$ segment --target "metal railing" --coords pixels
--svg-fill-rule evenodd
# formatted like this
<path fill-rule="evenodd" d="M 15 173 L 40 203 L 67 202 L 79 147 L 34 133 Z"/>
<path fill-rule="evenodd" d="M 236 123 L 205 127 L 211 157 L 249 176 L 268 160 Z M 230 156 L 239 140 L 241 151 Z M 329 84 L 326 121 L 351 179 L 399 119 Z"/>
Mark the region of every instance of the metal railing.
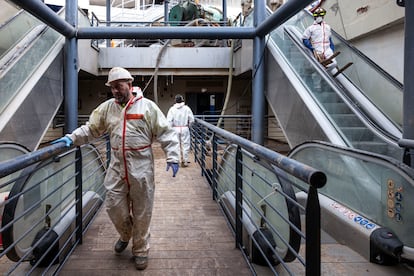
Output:
<path fill-rule="evenodd" d="M 90 144 L 79 147 L 66 148 L 64 143 L 54 144 L 33 152 L 21 155 L 15 158 L 0 163 L 0 189 L 2 197 L 0 201 L 0 214 L 2 214 L 0 232 L 3 247 L 0 252 L 2 263 L 0 270 L 1 275 L 24 275 L 33 273 L 52 274 L 58 273 L 68 257 L 77 245 L 82 243 L 82 237 L 99 209 L 104 199 L 105 191 L 103 183 L 109 158 L 109 143 L 105 136 Z"/>
<path fill-rule="evenodd" d="M 195 117 L 226 130 L 239 136 L 245 138 L 249 140 L 251 137 L 252 115 L 243 115 L 239 114 L 233 115 L 207 114 L 203 115 L 195 115 Z M 285 139 L 281 130 L 279 126 L 275 117 L 276 116 L 265 116 L 263 124 L 264 128 L 264 135 L 265 140 L 280 140 L 281 142 Z"/>
<path fill-rule="evenodd" d="M 252 270 L 256 271 L 257 265 L 268 266 L 273 275 L 284 274 L 294 274 L 306 272 L 306 275 L 320 275 L 321 252 L 320 229 L 320 208 L 317 190 L 326 184 L 326 175 L 322 172 L 250 141 L 226 130 L 217 127 L 196 117 L 196 122 L 191 126 L 192 140 L 192 147 L 196 161 L 201 165 L 202 173 L 211 185 L 213 198 L 219 202 L 234 232 L 236 247 L 241 249 Z M 298 192 L 307 194 L 305 204 L 300 204 L 296 198 Z M 301 214 L 305 214 L 306 231 L 301 230 Z M 306 248 L 304 257 L 300 249 L 302 241 Z"/>

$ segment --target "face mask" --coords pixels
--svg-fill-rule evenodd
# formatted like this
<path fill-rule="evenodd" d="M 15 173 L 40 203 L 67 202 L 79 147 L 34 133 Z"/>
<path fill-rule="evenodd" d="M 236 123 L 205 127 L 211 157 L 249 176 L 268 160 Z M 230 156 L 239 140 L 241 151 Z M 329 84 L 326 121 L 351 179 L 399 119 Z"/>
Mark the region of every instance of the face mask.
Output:
<path fill-rule="evenodd" d="M 318 23 L 320 23 L 324 20 L 323 19 L 322 17 L 318 17 L 315 19 L 316 23 L 320 24 Z"/>

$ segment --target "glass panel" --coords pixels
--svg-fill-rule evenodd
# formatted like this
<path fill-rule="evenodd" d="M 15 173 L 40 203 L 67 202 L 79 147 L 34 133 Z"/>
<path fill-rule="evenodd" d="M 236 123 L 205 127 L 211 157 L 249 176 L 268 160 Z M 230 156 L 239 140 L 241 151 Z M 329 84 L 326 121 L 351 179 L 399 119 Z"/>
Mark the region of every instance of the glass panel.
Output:
<path fill-rule="evenodd" d="M 294 151 L 290 157 L 322 171 L 327 175 L 327 181 L 326 186 L 318 190 L 321 193 L 357 212 L 380 225 L 392 229 L 406 246 L 414 247 L 414 237 L 411 232 L 414 227 L 414 209 L 410 207 L 414 205 L 414 198 L 408 195 L 414 194 L 414 180 L 405 172 L 410 172 L 414 175 L 412 169 L 404 165 L 397 166 L 393 163 L 372 156 L 339 149 L 338 148 L 312 144 L 314 145 L 306 145 Z"/>
<path fill-rule="evenodd" d="M 11 143 L 0 143 L 0 162 L 6 161 L 29 152 L 27 149 L 17 144 Z M 3 207 L 4 209 L 3 203 L 8 196 L 14 182 L 7 184 L 10 181 L 16 179 L 20 175 L 21 171 L 16 172 L 4 177 L 0 178 L 0 222 L 3 212 Z"/>
<path fill-rule="evenodd" d="M 41 36 L 34 41 L 34 42 L 12 66 L 1 76 L 0 81 L 1 92 L 0 93 L 0 113 L 5 108 L 13 97 L 19 92 L 20 88 L 27 80 L 31 76 L 35 73 L 41 63 L 54 47 L 54 46 L 64 37 L 49 27 Z"/>
<path fill-rule="evenodd" d="M 2 38 L 0 41 L 0 59 L 11 49 L 29 32 L 35 27 L 41 24 L 41 22 L 29 14 L 25 12 L 21 12 L 15 17 L 0 28 L 0 37 Z"/>
<path fill-rule="evenodd" d="M 14 222 L 13 233 L 14 240 L 16 240 L 25 235 L 25 238 L 20 241 L 15 248 L 17 253 L 20 257 L 29 250 L 35 235 L 46 223 L 37 223 L 43 221 L 48 207 L 51 212 L 49 216 L 52 228 L 60 234 L 74 219 L 74 213 L 67 211 L 73 207 L 75 203 L 75 191 L 76 187 L 75 176 L 75 152 L 72 152 L 60 158 L 58 162 L 49 163 L 45 166 L 37 170 L 27 181 L 22 189 L 25 193 L 18 197 L 17 205 L 14 214 L 15 219 L 25 212 L 24 216 Z M 82 177 L 84 181 L 82 185 L 84 200 L 83 204 L 91 208 L 92 203 L 96 200 L 102 201 L 104 196 L 102 186 L 105 170 L 101 161 L 99 154 L 93 146 L 90 145 L 82 147 L 82 155 L 83 163 L 86 168 L 82 172 Z M 27 235 L 25 233 L 32 225 L 36 229 Z M 84 210 L 84 216 L 86 216 L 88 210 Z M 92 201 L 86 203 L 85 199 Z"/>
<path fill-rule="evenodd" d="M 244 215 L 243 219 L 244 225 L 252 234 L 256 231 L 256 227 L 261 227 L 263 215 L 268 221 L 267 225 L 269 225 L 276 243 L 278 252 L 284 256 L 287 252 L 288 248 L 286 242 L 290 240 L 290 228 L 288 223 L 289 217 L 287 202 L 286 198 L 279 192 L 283 190 L 275 173 L 267 168 L 262 166 L 247 153 L 243 151 L 243 181 L 243 203 Z M 237 149 L 234 145 L 230 145 L 225 151 L 223 158 L 219 166 L 217 183 L 218 195 L 221 201 L 225 201 L 232 197 L 234 202 L 236 186 L 235 175 L 236 159 L 235 157 Z M 249 228 L 249 225 L 256 225 L 253 227 Z M 236 221 L 232 220 L 233 226 Z M 272 231 L 276 229 L 277 234 Z"/>

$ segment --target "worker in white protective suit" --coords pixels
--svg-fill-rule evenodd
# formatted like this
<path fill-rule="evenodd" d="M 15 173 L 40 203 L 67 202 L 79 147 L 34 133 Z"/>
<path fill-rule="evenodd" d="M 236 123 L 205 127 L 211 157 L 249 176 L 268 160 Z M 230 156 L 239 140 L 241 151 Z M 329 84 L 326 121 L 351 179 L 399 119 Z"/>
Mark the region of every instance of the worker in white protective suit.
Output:
<path fill-rule="evenodd" d="M 324 17 L 326 14 L 326 10 L 318 6 L 313 13 L 314 20 L 313 24 L 306 28 L 303 34 L 302 40 L 304 44 L 307 48 L 311 50 L 315 58 L 328 69 L 331 71 L 332 69 L 336 68 L 337 64 L 335 58 L 331 58 L 334 53 L 334 44 L 331 37 L 331 27 L 324 21 Z M 317 91 L 321 91 L 322 87 L 321 83 L 322 81 L 321 76 L 313 71 L 309 76 L 305 77 L 305 80 L 311 81 L 307 84 L 312 84 L 313 89 Z"/>
<path fill-rule="evenodd" d="M 334 53 L 335 48 L 332 39 L 331 27 L 324 21 L 324 17 L 326 14 L 326 10 L 320 7 L 318 7 L 313 13 L 314 20 L 313 24 L 306 28 L 304 32 L 302 37 L 304 45 L 313 52 L 316 59 L 321 62 L 331 57 Z M 333 58 L 327 67 L 335 67 L 337 64 L 336 60 Z"/>
<path fill-rule="evenodd" d="M 167 120 L 170 125 L 175 129 L 180 145 L 180 157 L 181 163 L 183 167 L 187 167 L 189 162 L 190 143 L 190 127 L 194 120 L 194 116 L 192 110 L 185 103 L 182 95 L 178 94 L 175 98 L 175 103 L 169 110 L 167 114 Z"/>
<path fill-rule="evenodd" d="M 106 133 L 110 134 L 111 156 L 110 165 L 107 171 L 104 184 L 107 190 L 106 201 L 106 209 L 109 216 L 120 236 L 119 240 L 115 243 L 114 250 L 116 254 L 123 253 L 132 237 L 132 251 L 136 269 L 142 270 L 146 268 L 148 263 L 150 224 L 153 206 L 154 194 L 154 162 L 151 144 L 155 138 L 160 143 L 166 155 L 167 163 L 167 169 L 172 168 L 174 178 L 178 171 L 179 145 L 175 131 L 171 128 L 162 112 L 156 104 L 148 99 L 144 98 L 140 89 L 136 89 L 136 97 L 132 93 L 133 89 L 132 85 L 133 77 L 125 68 L 115 67 L 110 70 L 106 85 L 110 87 L 114 98 L 108 100 L 99 105 L 90 115 L 89 122 L 63 137 L 51 143 L 65 142 L 67 146 L 84 144 Z"/>

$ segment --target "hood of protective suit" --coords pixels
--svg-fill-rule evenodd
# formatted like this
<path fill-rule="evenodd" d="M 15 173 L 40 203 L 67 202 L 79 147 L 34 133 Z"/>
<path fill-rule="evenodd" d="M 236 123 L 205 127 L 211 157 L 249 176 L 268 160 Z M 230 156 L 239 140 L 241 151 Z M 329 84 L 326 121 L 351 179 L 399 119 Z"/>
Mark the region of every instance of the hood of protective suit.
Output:
<path fill-rule="evenodd" d="M 186 103 L 182 102 L 180 103 L 176 103 L 175 102 L 174 107 L 178 109 L 182 108 L 185 104 Z"/>

